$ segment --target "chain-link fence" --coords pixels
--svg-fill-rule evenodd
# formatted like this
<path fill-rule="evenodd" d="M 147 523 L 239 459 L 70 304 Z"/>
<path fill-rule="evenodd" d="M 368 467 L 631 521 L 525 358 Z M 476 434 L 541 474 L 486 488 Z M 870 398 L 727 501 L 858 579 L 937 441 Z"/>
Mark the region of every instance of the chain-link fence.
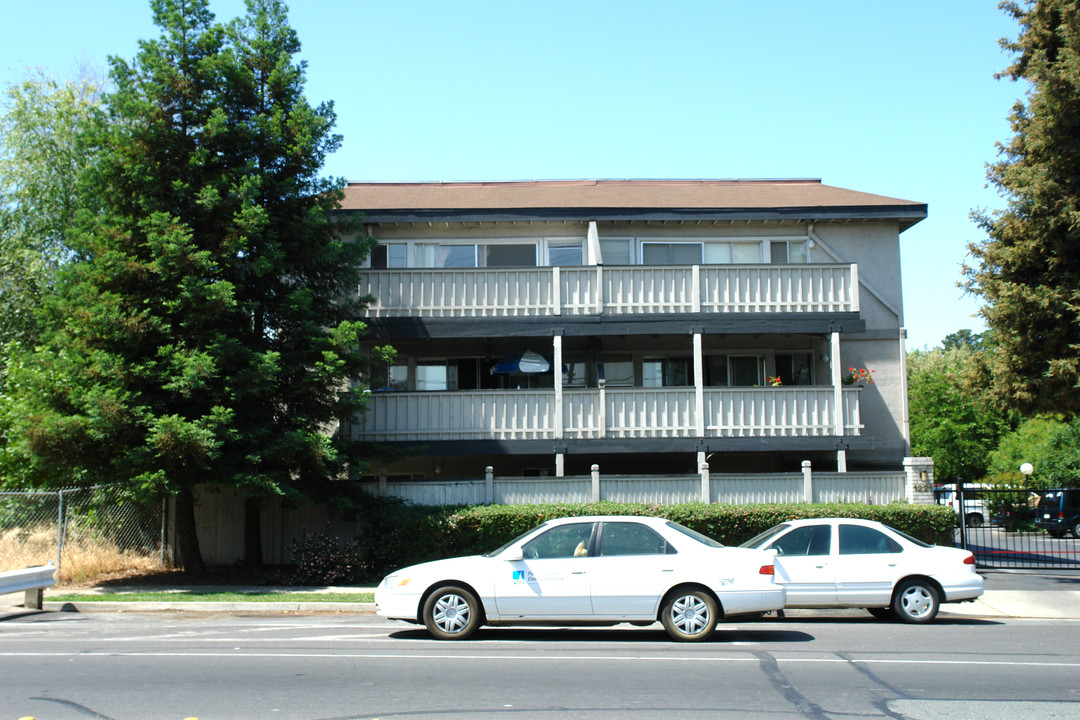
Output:
<path fill-rule="evenodd" d="M 0 491 L 0 571 L 53 563 L 59 570 L 57 577 L 59 583 L 75 583 L 120 573 L 146 571 L 161 567 L 169 560 L 164 539 L 165 515 L 163 502 L 146 503 L 138 500 L 122 485 L 107 485 L 56 491 Z"/>

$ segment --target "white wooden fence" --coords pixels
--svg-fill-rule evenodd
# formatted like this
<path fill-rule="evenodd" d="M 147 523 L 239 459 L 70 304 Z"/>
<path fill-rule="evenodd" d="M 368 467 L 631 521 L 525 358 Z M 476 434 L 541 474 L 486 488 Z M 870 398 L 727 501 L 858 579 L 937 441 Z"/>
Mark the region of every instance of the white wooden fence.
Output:
<path fill-rule="evenodd" d="M 393 482 L 382 480 L 366 484 L 371 493 L 399 497 L 420 505 L 455 505 L 555 503 L 580 504 L 595 500 L 673 504 L 701 500 L 706 487 L 710 502 L 741 504 L 801 502 L 856 502 L 884 504 L 905 498 L 905 476 L 903 472 L 809 473 L 809 466 L 803 472 L 760 475 L 709 474 L 707 480 L 697 475 L 616 475 L 600 476 L 598 471 L 588 476 L 564 477 L 495 477 L 493 472 L 481 479 Z M 200 545 L 204 560 L 211 564 L 230 564 L 242 561 L 244 542 L 244 497 L 238 489 L 207 487 L 198 488 L 196 512 Z M 280 502 L 266 502 L 262 511 L 263 550 L 267 564 L 291 563 L 288 551 L 291 542 L 307 532 L 325 532 L 341 538 L 355 537 L 360 531 L 358 523 L 333 515 L 325 505 L 286 509 Z"/>

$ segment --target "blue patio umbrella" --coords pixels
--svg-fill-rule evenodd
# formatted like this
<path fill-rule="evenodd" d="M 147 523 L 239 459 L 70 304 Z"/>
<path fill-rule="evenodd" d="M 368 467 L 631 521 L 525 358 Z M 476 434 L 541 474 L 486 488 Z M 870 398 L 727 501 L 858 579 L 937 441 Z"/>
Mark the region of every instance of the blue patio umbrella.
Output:
<path fill-rule="evenodd" d="M 549 361 L 542 356 L 530 350 L 503 358 L 490 368 L 490 374 L 532 373 L 545 373 L 550 371 L 551 365 Z"/>

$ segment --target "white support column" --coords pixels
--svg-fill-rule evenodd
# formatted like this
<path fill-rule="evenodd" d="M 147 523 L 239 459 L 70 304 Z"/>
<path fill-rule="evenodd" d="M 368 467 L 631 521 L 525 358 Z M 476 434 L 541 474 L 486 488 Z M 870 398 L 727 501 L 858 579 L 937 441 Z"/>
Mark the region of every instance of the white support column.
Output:
<path fill-rule="evenodd" d="M 804 503 L 813 503 L 813 486 L 811 461 L 805 460 L 800 464 L 802 465 L 803 481 L 803 487 Z"/>
<path fill-rule="evenodd" d="M 693 337 L 693 350 L 695 397 L 695 428 L 697 437 L 702 439 L 705 435 L 705 420 L 703 374 L 703 360 L 702 337 L 701 332 L 694 332 Z M 704 461 L 703 456 L 699 460 L 699 464 Z"/>
<path fill-rule="evenodd" d="M 600 484 L 599 465 L 594 463 L 591 467 L 591 498 L 592 502 L 599 502 L 601 497 L 600 492 Z"/>
<path fill-rule="evenodd" d="M 844 416 L 842 386 L 842 365 L 840 355 L 840 337 L 838 332 L 832 332 L 830 340 L 831 346 L 830 350 L 831 372 L 833 388 L 834 422 L 834 432 L 839 441 L 844 438 Z M 837 472 L 847 472 L 846 450 L 837 450 Z"/>
<path fill-rule="evenodd" d="M 561 440 L 564 436 L 563 388 L 563 382 L 562 335 L 554 335 L 553 340 L 553 372 L 555 396 L 554 409 L 554 420 L 555 438 Z"/>
<path fill-rule="evenodd" d="M 486 466 L 485 471 L 485 503 L 490 505 L 494 503 L 494 485 L 493 481 L 494 477 L 493 470 L 493 466 Z"/>
<path fill-rule="evenodd" d="M 602 257 L 599 242 L 597 225 L 596 221 L 590 221 L 588 225 L 586 248 L 586 265 L 597 265 L 602 264 Z"/>
<path fill-rule="evenodd" d="M 564 461 L 565 455 L 561 452 L 556 452 L 555 457 L 555 476 L 560 478 L 565 476 L 565 470 Z"/>

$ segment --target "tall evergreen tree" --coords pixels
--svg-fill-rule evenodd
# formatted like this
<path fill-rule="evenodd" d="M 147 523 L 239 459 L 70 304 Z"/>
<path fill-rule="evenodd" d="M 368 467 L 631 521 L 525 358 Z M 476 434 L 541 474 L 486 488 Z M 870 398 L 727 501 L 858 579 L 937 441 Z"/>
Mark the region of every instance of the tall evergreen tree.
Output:
<path fill-rule="evenodd" d="M 975 213 L 973 217 L 988 235 L 987 240 L 968 246 L 978 265 L 964 268 L 967 289 L 986 300 L 981 312 L 992 334 L 987 360 L 992 393 L 998 403 L 1021 411 L 1080 412 L 1080 3 L 1076 0 L 1040 0 L 1023 6 L 1009 1 L 1001 7 L 1021 24 L 1018 39 L 1001 43 L 1014 54 L 1013 64 L 999 76 L 1030 83 L 1025 101 L 1017 101 L 1010 116 L 1014 135 L 1007 145 L 999 145 L 1000 160 L 988 167 L 988 177 L 1008 202 L 1005 211 Z"/>
<path fill-rule="evenodd" d="M 342 472 L 353 448 L 326 433 L 336 420 L 358 410 L 358 398 L 348 387 L 365 363 L 357 344 L 356 276 L 367 243 L 343 241 L 343 228 L 330 217 L 341 198 L 341 183 L 318 178 L 325 156 L 339 145 L 330 104 L 311 107 L 303 96 L 304 65 L 292 59 L 300 47 L 279 0 L 249 0 L 247 17 L 225 26 L 215 22 L 205 0 L 151 0 L 161 38 L 143 42 L 134 63 L 111 59 L 115 92 L 105 99 L 110 116 L 88 133 L 102 154 L 83 178 L 82 191 L 99 202 L 80 217 L 79 248 L 84 258 L 63 275 L 56 298 L 46 304 L 47 339 L 27 380 L 29 413 L 21 434 L 41 476 L 75 472 L 87 480 L 128 480 L 149 491 L 175 495 L 181 562 L 190 571 L 202 568 L 195 532 L 192 489 L 201 482 L 238 486 L 249 496 L 310 497 Z"/>

